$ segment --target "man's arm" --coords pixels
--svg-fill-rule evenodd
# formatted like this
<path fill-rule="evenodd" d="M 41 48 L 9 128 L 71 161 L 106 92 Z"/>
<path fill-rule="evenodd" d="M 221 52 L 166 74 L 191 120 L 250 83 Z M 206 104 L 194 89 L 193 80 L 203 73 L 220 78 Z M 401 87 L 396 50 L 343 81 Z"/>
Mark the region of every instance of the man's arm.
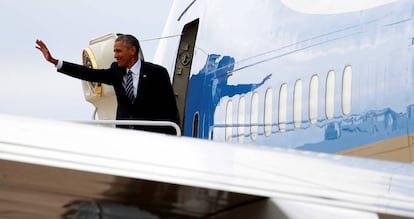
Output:
<path fill-rule="evenodd" d="M 95 69 L 89 68 L 85 66 L 77 64 L 64 61 L 63 60 L 61 68 L 58 68 L 58 72 L 60 72 L 69 76 L 83 80 L 94 82 L 100 82 L 112 85 L 114 82 L 114 78 L 116 74 L 116 70 L 114 70 L 116 67 L 116 63 L 113 63 L 109 69 Z"/>
<path fill-rule="evenodd" d="M 113 78 L 114 74 L 111 73 L 111 69 L 94 69 L 88 68 L 84 66 L 68 62 L 66 62 L 53 58 L 50 52 L 45 43 L 41 40 L 36 40 L 36 44 L 37 44 L 36 48 L 40 50 L 47 61 L 55 65 L 58 71 L 67 75 L 80 79 L 88 81 L 99 82 L 109 84 L 113 84 Z M 113 67 L 115 66 L 111 66 L 111 68 Z"/>

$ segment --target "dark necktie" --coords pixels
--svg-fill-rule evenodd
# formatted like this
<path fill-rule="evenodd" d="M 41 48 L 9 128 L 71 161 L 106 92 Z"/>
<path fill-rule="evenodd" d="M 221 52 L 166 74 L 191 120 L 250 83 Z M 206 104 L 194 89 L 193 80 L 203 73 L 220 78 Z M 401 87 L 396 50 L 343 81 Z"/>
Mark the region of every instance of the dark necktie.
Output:
<path fill-rule="evenodd" d="M 131 70 L 128 70 L 127 76 L 127 80 L 125 82 L 125 79 L 123 84 L 125 89 L 126 94 L 132 103 L 134 102 L 135 98 L 134 92 L 133 79 L 133 74 Z"/>

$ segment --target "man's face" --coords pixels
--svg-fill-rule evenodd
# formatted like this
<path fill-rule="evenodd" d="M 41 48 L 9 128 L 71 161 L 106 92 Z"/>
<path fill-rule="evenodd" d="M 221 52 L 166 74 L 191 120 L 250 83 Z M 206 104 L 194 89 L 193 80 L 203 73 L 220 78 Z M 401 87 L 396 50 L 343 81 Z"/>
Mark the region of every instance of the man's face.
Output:
<path fill-rule="evenodd" d="M 136 50 L 135 47 L 126 45 L 126 43 L 122 41 L 115 41 L 114 48 L 114 58 L 117 60 L 118 64 L 119 67 L 123 67 L 130 68 L 134 65 L 137 60 L 136 61 L 135 54 Z"/>

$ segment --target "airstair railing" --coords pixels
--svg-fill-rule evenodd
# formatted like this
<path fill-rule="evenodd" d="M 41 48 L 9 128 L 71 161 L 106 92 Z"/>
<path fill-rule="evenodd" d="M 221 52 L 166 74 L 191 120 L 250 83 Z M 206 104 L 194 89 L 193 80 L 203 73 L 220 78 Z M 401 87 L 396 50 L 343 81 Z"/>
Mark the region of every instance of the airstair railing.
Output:
<path fill-rule="evenodd" d="M 181 136 L 181 130 L 179 126 L 175 123 L 170 121 L 162 121 L 142 120 L 87 120 L 89 121 L 84 120 L 82 121 L 74 121 L 74 122 L 86 124 L 99 125 L 133 125 L 144 126 L 165 127 L 171 127 L 175 129 L 176 133 L 177 136 Z"/>

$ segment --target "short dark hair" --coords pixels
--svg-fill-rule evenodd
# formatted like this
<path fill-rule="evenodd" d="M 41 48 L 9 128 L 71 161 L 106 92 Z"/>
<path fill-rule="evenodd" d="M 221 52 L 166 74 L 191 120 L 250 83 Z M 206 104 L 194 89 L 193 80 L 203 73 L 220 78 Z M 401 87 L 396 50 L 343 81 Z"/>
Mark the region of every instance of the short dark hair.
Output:
<path fill-rule="evenodd" d="M 136 49 L 136 54 L 138 58 L 143 58 L 141 48 L 138 39 L 132 35 L 128 34 L 122 34 L 118 33 L 117 36 L 118 36 L 115 42 L 120 41 L 121 41 L 127 44 L 126 45 L 130 46 L 134 46 Z M 141 54 L 141 57 L 140 56 Z"/>

